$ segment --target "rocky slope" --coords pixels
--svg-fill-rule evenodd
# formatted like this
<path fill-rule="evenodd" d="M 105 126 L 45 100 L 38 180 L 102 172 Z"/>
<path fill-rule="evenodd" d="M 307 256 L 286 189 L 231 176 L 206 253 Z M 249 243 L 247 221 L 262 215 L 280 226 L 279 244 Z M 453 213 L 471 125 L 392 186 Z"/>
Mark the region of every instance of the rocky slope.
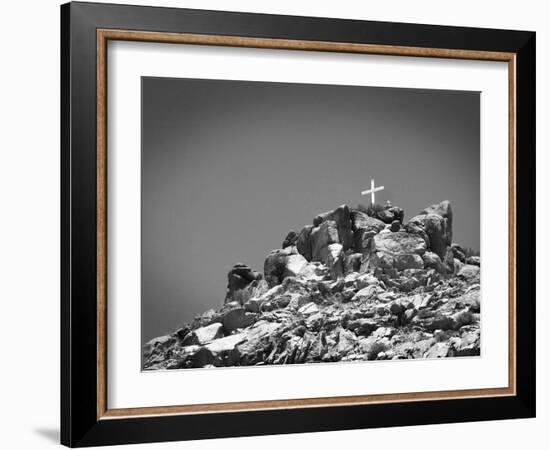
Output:
<path fill-rule="evenodd" d="M 403 209 L 390 206 L 367 213 L 344 205 L 317 216 L 299 232 L 289 231 L 280 248 L 267 255 L 262 274 L 243 264 L 236 264 L 229 272 L 225 303 L 218 311 L 210 310 L 171 334 L 150 340 L 143 348 L 143 366 L 145 370 L 192 368 L 202 367 L 427 358 L 480 355 L 480 257 L 468 256 L 460 246 L 452 243 L 452 210 L 449 202 L 445 201 L 427 208 L 403 225 Z"/>

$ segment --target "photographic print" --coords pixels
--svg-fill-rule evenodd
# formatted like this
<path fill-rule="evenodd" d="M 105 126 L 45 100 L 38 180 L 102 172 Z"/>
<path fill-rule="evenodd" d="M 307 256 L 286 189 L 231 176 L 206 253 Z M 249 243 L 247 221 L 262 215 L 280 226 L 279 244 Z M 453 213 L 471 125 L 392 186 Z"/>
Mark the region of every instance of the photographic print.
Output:
<path fill-rule="evenodd" d="M 183 369 L 318 363 L 340 363 L 479 356 L 481 347 L 480 228 L 480 92 L 224 80 L 142 77 L 141 271 L 142 313 L 142 370 Z"/>

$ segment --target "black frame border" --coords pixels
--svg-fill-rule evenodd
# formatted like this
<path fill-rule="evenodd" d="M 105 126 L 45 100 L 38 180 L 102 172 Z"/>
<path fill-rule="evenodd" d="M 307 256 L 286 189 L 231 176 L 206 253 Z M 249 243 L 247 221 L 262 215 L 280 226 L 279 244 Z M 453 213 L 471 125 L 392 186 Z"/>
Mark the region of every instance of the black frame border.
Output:
<path fill-rule="evenodd" d="M 321 431 L 534 417 L 536 409 L 535 346 L 535 262 L 536 258 L 535 223 L 532 219 L 535 213 L 535 63 L 536 34 L 532 32 L 289 16 L 73 2 L 61 6 L 61 410 L 61 444 L 73 447 Z M 504 52 L 516 54 L 516 390 L 516 396 L 456 399 L 288 409 L 105 419 L 97 419 L 97 298 L 96 275 L 97 266 L 96 241 L 96 29 L 114 29 L 385 45 Z"/>

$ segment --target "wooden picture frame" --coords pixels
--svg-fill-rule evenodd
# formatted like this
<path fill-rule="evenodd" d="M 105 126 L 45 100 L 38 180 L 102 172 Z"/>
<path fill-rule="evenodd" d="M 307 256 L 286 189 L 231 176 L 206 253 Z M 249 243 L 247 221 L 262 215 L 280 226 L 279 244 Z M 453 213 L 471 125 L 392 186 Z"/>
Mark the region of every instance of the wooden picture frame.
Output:
<path fill-rule="evenodd" d="M 535 33 L 530 32 L 252 14 L 85 3 L 76 2 L 61 6 L 61 139 L 62 145 L 61 158 L 61 260 L 61 442 L 69 446 L 83 446 L 336 430 L 436 423 L 535 417 L 535 225 L 532 219 L 535 208 Z M 109 40 L 194 44 L 261 48 L 499 61 L 507 62 L 509 73 L 509 243 L 509 382 L 506 388 L 262 401 L 120 409 L 109 409 L 107 402 L 107 319 L 106 294 L 107 272 L 106 172 L 107 132 L 106 104 L 107 92 L 107 44 Z"/>

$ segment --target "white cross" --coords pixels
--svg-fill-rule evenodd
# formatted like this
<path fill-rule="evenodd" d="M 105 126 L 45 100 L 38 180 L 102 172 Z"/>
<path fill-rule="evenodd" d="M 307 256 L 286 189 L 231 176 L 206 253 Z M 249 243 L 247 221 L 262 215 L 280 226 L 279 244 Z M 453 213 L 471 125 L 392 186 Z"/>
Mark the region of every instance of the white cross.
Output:
<path fill-rule="evenodd" d="M 384 186 L 376 187 L 375 189 L 375 184 L 374 179 L 371 179 L 371 189 L 369 190 L 363 191 L 362 190 L 361 195 L 364 195 L 371 194 L 371 204 L 375 205 L 375 192 L 380 191 L 384 189 Z"/>

